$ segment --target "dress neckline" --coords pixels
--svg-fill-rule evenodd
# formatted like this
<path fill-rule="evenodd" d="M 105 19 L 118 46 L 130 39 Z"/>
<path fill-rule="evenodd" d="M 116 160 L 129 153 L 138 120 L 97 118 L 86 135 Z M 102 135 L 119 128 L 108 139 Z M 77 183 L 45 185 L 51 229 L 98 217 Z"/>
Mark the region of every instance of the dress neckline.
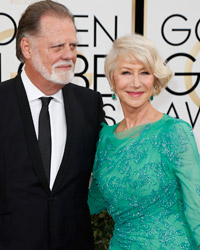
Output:
<path fill-rule="evenodd" d="M 115 124 L 113 127 L 113 136 L 117 139 L 125 139 L 131 135 L 131 137 L 138 137 L 140 135 L 141 131 L 143 131 L 145 127 L 155 125 L 161 122 L 167 115 L 165 114 L 163 114 L 162 118 L 159 119 L 159 120 L 152 122 L 139 125 L 133 127 L 129 129 L 127 129 L 123 131 L 117 132 L 117 133 L 115 132 L 119 123 Z"/>

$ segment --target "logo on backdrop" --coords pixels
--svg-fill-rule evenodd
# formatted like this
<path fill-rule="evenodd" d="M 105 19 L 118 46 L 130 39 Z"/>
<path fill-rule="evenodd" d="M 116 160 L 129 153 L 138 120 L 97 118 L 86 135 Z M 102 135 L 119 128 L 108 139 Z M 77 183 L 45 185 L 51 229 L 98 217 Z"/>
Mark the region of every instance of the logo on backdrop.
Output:
<path fill-rule="evenodd" d="M 197 56 L 200 49 L 200 18 L 196 23 L 194 30 L 191 28 L 185 28 L 190 24 L 186 22 L 189 20 L 184 16 L 180 14 L 175 14 L 167 17 L 162 24 L 161 29 L 161 34 L 163 39 L 168 45 L 178 47 L 186 44 L 191 37 L 193 30 L 194 32 L 195 38 L 197 41 L 193 47 L 191 51 L 178 52 L 168 57 L 166 60 L 167 63 L 174 60 L 175 61 L 180 58 L 182 61 L 185 60 L 185 64 L 184 68 L 182 72 L 175 72 L 174 75 L 178 77 L 179 76 L 184 76 L 184 81 L 185 89 L 180 91 L 181 90 L 176 90 L 172 89 L 172 86 L 165 88 L 169 93 L 173 95 L 180 96 L 188 95 L 196 106 L 200 107 L 200 99 L 197 93 L 197 88 L 199 84 L 200 78 L 200 72 L 195 72 L 195 68 L 197 64 Z M 188 102 L 185 102 L 186 107 L 191 124 L 194 129 L 194 127 L 200 112 L 200 108 L 197 113 L 195 119 L 192 119 L 191 111 Z M 172 103 L 167 113 L 169 113 L 173 109 L 178 119 L 179 117 L 175 105 Z M 181 28 L 177 28 L 178 24 Z"/>
<path fill-rule="evenodd" d="M 14 40 L 16 33 L 17 27 L 15 22 L 13 18 L 9 15 L 5 13 L 0 12 L 0 24 L 5 24 L 6 22 L 6 26 L 10 27 L 5 30 L 0 25 L 0 46 L 6 45 L 10 43 Z"/>
<path fill-rule="evenodd" d="M 14 20 L 11 16 L 6 13 L 4 13 L 0 12 L 0 46 L 4 46 L 7 45 L 13 41 L 16 35 L 16 32 L 17 28 L 16 24 Z M 0 54 L 0 83 L 1 81 L 1 63 L 2 59 L 1 52 Z"/>
<path fill-rule="evenodd" d="M 200 72 L 193 72 L 193 75 L 196 75 L 197 77 L 196 83 L 193 85 L 192 80 L 192 74 L 190 74 L 188 78 L 185 75 L 185 81 L 186 89 L 189 90 L 194 89 L 192 92 L 191 90 L 189 94 L 194 103 L 199 107 L 200 107 L 200 99 L 196 92 L 195 88 L 195 85 L 198 85 L 200 78 Z M 193 48 L 192 49 L 190 53 L 195 62 L 195 57 L 196 59 L 198 53 L 200 50 L 200 42 L 197 42 Z M 191 60 L 187 59 L 186 61 L 185 72 L 192 72 L 193 64 L 193 60 Z"/>

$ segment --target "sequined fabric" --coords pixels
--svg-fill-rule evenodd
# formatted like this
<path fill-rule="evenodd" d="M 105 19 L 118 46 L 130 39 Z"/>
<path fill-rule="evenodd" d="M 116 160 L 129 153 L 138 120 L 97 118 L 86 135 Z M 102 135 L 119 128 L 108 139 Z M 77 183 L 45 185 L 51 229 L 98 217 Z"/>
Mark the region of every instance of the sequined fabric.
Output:
<path fill-rule="evenodd" d="M 93 179 L 89 194 L 88 203 L 92 214 L 98 213 L 106 209 L 112 217 L 115 222 L 113 236 L 110 242 L 109 250 L 180 250 L 178 249 L 191 250 L 198 249 L 197 245 L 200 243 L 200 160 L 198 151 L 190 125 L 183 121 L 164 115 L 162 119 L 153 123 L 140 126 L 115 134 L 117 125 L 109 126 L 104 124 L 100 134 L 93 172 Z"/>

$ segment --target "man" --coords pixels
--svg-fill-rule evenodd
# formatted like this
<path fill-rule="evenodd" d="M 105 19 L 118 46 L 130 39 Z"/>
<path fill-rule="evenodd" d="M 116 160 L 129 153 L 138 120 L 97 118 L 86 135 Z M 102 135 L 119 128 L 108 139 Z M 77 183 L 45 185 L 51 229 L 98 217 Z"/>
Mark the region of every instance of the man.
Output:
<path fill-rule="evenodd" d="M 76 56 L 77 37 L 72 15 L 67 8 L 60 4 L 52 1 L 41 1 L 30 5 L 20 19 L 16 39 L 17 58 L 25 64 L 22 73 L 15 78 L 2 83 L 0 87 L 0 115 L 1 119 L 0 126 L 0 250 L 87 250 L 94 249 L 90 220 L 90 216 L 87 204 L 88 188 L 89 179 L 92 168 L 98 135 L 104 116 L 100 94 L 91 90 L 69 83 L 73 75 Z M 50 97 L 43 113 L 43 97 Z M 47 139 L 47 143 L 43 142 Z"/>

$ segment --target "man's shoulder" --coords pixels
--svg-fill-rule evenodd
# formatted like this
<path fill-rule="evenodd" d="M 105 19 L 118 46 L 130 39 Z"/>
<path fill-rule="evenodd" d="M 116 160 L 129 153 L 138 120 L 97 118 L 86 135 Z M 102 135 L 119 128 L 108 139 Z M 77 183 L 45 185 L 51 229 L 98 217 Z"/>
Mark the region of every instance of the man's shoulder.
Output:
<path fill-rule="evenodd" d="M 84 93 L 89 93 L 93 94 L 97 92 L 87 87 L 81 86 L 74 83 L 70 83 L 65 86 L 66 87 L 67 87 L 74 90 L 75 91 L 80 91 Z"/>
<path fill-rule="evenodd" d="M 3 81 L 0 83 L 0 91 L 1 91 L 11 88 L 13 86 L 14 82 L 19 81 L 20 81 L 20 77 L 18 74 L 16 77 Z"/>
<path fill-rule="evenodd" d="M 73 83 L 70 83 L 66 85 L 63 89 L 64 93 L 65 91 L 67 92 L 68 90 L 70 95 L 76 95 L 74 96 L 78 95 L 81 99 L 81 97 L 93 98 L 97 97 L 96 98 L 100 96 L 100 93 L 89 88 L 81 86 L 78 85 Z"/>

